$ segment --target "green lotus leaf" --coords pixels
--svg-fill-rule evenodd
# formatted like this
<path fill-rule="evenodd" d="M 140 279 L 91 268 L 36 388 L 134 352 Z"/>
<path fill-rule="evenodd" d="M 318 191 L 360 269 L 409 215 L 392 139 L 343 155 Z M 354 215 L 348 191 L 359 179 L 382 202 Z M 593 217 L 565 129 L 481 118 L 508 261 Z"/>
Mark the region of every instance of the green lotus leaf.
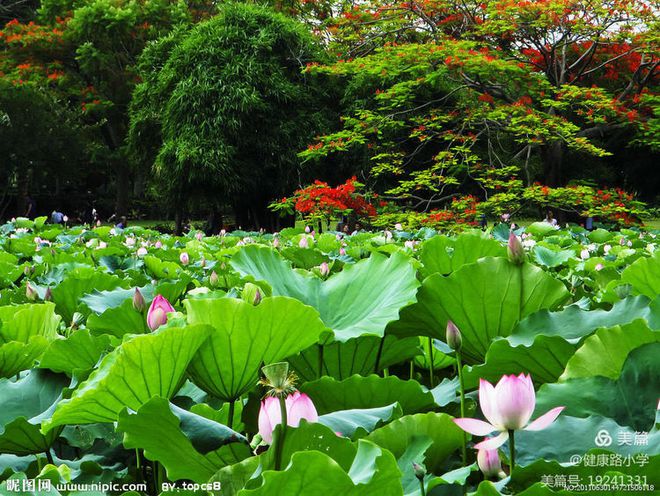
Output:
<path fill-rule="evenodd" d="M 573 250 L 554 250 L 541 245 L 536 245 L 533 252 L 535 260 L 542 266 L 551 267 L 556 267 L 563 264 L 576 255 Z"/>
<path fill-rule="evenodd" d="M 251 452 L 247 439 L 240 434 L 223 425 L 199 415 L 184 410 L 159 397 L 154 397 L 143 405 L 135 412 L 125 410 L 119 414 L 117 430 L 124 434 L 124 447 L 131 449 L 143 448 L 145 457 L 153 461 L 157 461 L 165 467 L 169 479 L 173 481 L 186 479 L 201 483 L 206 481 L 222 467 L 236 463 L 250 456 Z"/>
<path fill-rule="evenodd" d="M 4 343 L 15 341 L 26 343 L 34 336 L 42 336 L 49 340 L 53 339 L 57 337 L 57 329 L 61 320 L 59 316 L 55 314 L 55 305 L 48 302 L 43 304 L 29 304 L 5 306 L 0 307 L 0 320 L 3 324 L 0 328 L 0 343 Z"/>
<path fill-rule="evenodd" d="M 565 415 L 584 417 L 591 415 L 601 415 L 610 417 L 621 425 L 631 426 L 639 431 L 648 430 L 654 425 L 656 408 L 658 401 L 657 393 L 660 388 L 660 377 L 657 373 L 657 359 L 660 354 L 660 343 L 655 342 L 641 346 L 630 353 L 625 361 L 619 377 L 615 380 L 603 376 L 571 378 L 563 382 L 543 385 L 537 395 L 537 411 L 546 411 L 556 406 L 566 406 Z"/>
<path fill-rule="evenodd" d="M 133 306 L 132 299 L 127 299 L 120 306 L 106 309 L 101 315 L 92 313 L 87 320 L 86 325 L 92 333 L 97 335 L 104 334 L 115 336 L 120 338 L 127 334 L 143 334 L 151 332 L 146 323 L 146 314 L 136 311 Z"/>
<path fill-rule="evenodd" d="M 472 263 L 483 257 L 507 256 L 506 248 L 499 242 L 488 237 L 480 231 L 465 233 L 455 237 L 435 236 L 429 239 L 422 244 L 420 252 L 420 260 L 423 264 L 422 275 L 427 276 L 434 273 L 448 274 L 467 264 Z"/>
<path fill-rule="evenodd" d="M 543 237 L 557 232 L 556 227 L 546 222 L 534 222 L 525 228 L 525 231 L 537 237 Z"/>
<path fill-rule="evenodd" d="M 288 361 L 302 381 L 311 381 L 319 378 L 319 358 L 323 360 L 322 370 L 324 375 L 343 380 L 356 374 L 365 376 L 410 359 L 420 353 L 419 343 L 416 338 L 397 339 L 393 336 L 385 336 L 384 340 L 375 336 L 362 336 L 343 342 L 333 342 L 329 344 L 311 346 L 296 356 L 288 357 Z M 378 367 L 375 365 L 378 359 Z M 321 346 L 323 350 L 321 356 Z"/>
<path fill-rule="evenodd" d="M 333 330 L 337 341 L 343 341 L 363 335 L 382 336 L 387 323 L 397 318 L 400 309 L 414 301 L 417 282 L 414 269 L 408 257 L 401 254 L 395 254 L 390 257 L 374 253 L 369 258 L 352 265 L 346 265 L 342 272 L 331 276 L 325 282 L 312 275 L 303 275 L 291 270 L 291 266 L 275 250 L 265 247 L 247 246 L 232 257 L 232 264 L 242 275 L 253 275 L 256 279 L 267 281 L 273 289 L 273 295 L 290 296 L 316 308 L 327 326 Z"/>
<path fill-rule="evenodd" d="M 299 452 L 294 454 L 288 467 L 282 471 L 266 471 L 263 475 L 263 483 L 259 488 L 241 490 L 238 495 L 245 496 L 270 495 L 287 496 L 300 495 L 303 487 L 305 494 L 340 494 L 344 496 L 402 496 L 401 473 L 392 454 L 367 441 L 359 440 L 354 461 L 347 473 L 332 458 L 325 454 L 317 451 Z"/>
<path fill-rule="evenodd" d="M 42 428 L 45 433 L 58 425 L 104 422 L 113 422 L 125 407 L 136 411 L 153 396 L 169 398 L 175 394 L 180 387 L 187 367 L 196 352 L 212 332 L 210 328 L 204 325 L 182 327 L 164 327 L 151 334 L 135 336 L 125 341 L 104 358 L 88 379 L 75 390 L 71 398 L 59 403 L 50 421 L 44 423 Z"/>
<path fill-rule="evenodd" d="M 624 270 L 621 276 L 621 282 L 631 284 L 636 293 L 642 294 L 654 300 L 660 293 L 660 250 L 657 250 L 653 257 L 644 257 L 637 260 Z"/>
<path fill-rule="evenodd" d="M 291 298 L 281 297 L 265 298 L 256 306 L 234 298 L 188 299 L 184 301 L 188 322 L 192 324 L 208 324 L 214 328 L 208 343 L 198 351 L 189 368 L 189 372 L 193 380 L 199 387 L 225 401 L 233 401 L 256 386 L 262 364 L 274 363 L 299 352 L 318 341 L 320 334 L 327 329 L 314 309 Z"/>
<path fill-rule="evenodd" d="M 294 267 L 296 267 L 308 270 L 325 262 L 329 262 L 329 258 L 318 251 L 311 249 L 307 249 L 296 247 L 287 247 L 280 251 L 281 255 L 292 263 Z"/>
<path fill-rule="evenodd" d="M 541 310 L 522 320 L 507 339 L 512 345 L 521 345 L 530 346 L 539 335 L 550 336 L 557 336 L 571 343 L 576 343 L 599 328 L 608 327 L 629 323 L 638 318 L 643 318 L 651 322 L 660 321 L 660 298 L 653 304 L 649 306 L 649 300 L 644 296 L 628 297 L 618 302 L 608 311 L 599 309 L 595 310 L 584 310 L 578 305 L 570 305 L 557 312 L 551 312 L 546 309 Z"/>
<path fill-rule="evenodd" d="M 347 437 L 353 437 L 358 431 L 358 437 L 372 431 L 377 427 L 402 415 L 402 411 L 397 402 L 387 406 L 378 408 L 345 410 L 337 411 L 320 416 L 318 422 L 329 427 L 335 432 Z"/>
<path fill-rule="evenodd" d="M 61 398 L 63 390 L 70 382 L 64 375 L 57 375 L 47 371 L 32 370 L 15 381 L 0 378 L 0 398 L 2 398 L 2 408 L 0 408 L 0 452 L 18 455 L 25 455 L 47 451 L 59 434 L 59 430 L 54 430 L 45 435 L 40 432 L 40 424 L 42 419 L 49 416 L 49 412 Z"/>
<path fill-rule="evenodd" d="M 425 452 L 424 464 L 428 471 L 436 473 L 442 473 L 443 464 L 452 453 L 462 446 L 463 440 L 463 431 L 452 421 L 453 417 L 446 414 L 429 412 L 424 414 L 408 415 L 398 419 L 376 430 L 365 438 L 390 451 L 396 458 L 400 458 L 415 437 L 429 437 L 433 442 Z"/>
<path fill-rule="evenodd" d="M 84 329 L 75 331 L 65 338 L 60 338 L 51 342 L 41 357 L 39 366 L 57 372 L 63 372 L 70 376 L 76 371 L 88 371 L 94 368 L 102 354 L 111 349 L 112 345 L 108 336 L 92 336 L 88 330 Z"/>
<path fill-rule="evenodd" d="M 417 295 L 418 303 L 402 309 L 400 320 L 390 325 L 387 331 L 399 336 L 429 336 L 444 341 L 447 321 L 452 320 L 461 331 L 463 340 L 462 354 L 467 363 L 482 363 L 493 338 L 500 336 L 508 336 L 521 319 L 543 308 L 554 309 L 570 296 L 564 285 L 541 269 L 531 264 L 515 265 L 502 258 L 483 258 L 472 264 L 465 265 L 447 277 L 435 273 L 425 279 Z"/>
<path fill-rule="evenodd" d="M 74 269 L 68 273 L 64 279 L 52 290 L 52 297 L 57 306 L 57 310 L 67 324 L 70 322 L 74 313 L 78 311 L 85 314 L 89 312 L 80 303 L 83 296 L 96 290 L 98 291 L 114 289 L 125 284 L 121 279 L 116 276 L 101 272 L 91 268 L 82 267 Z"/>
<path fill-rule="evenodd" d="M 48 346 L 49 341 L 42 336 L 34 336 L 25 343 L 14 341 L 0 345 L 0 377 L 11 377 L 24 370 L 30 369 Z"/>
<path fill-rule="evenodd" d="M 629 353 L 647 343 L 660 342 L 660 331 L 651 331 L 645 321 L 640 319 L 630 324 L 604 329 L 600 329 L 593 335 L 587 338 L 582 345 L 568 362 L 565 371 L 559 379 L 563 381 L 574 378 L 598 376 L 603 376 L 612 379 L 618 378 Z"/>
<path fill-rule="evenodd" d="M 435 405 L 433 394 L 415 381 L 405 381 L 395 376 L 383 377 L 372 375 L 365 377 L 356 375 L 340 382 L 327 376 L 315 381 L 300 385 L 300 391 L 306 393 L 313 401 L 320 415 L 340 410 L 357 409 L 365 409 L 386 406 L 396 402 L 400 404 L 405 414 L 428 410 Z"/>

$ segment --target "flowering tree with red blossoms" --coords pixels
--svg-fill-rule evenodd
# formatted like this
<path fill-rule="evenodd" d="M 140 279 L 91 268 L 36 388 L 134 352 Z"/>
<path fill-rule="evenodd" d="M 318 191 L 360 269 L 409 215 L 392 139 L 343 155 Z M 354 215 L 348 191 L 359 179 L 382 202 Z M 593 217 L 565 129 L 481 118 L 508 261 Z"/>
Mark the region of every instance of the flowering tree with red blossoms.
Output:
<path fill-rule="evenodd" d="M 306 221 L 310 223 L 317 221 L 324 222 L 329 222 L 334 219 L 348 216 L 357 219 L 367 220 L 376 215 L 376 207 L 362 194 L 358 192 L 362 185 L 358 183 L 356 177 L 352 177 L 344 183 L 333 188 L 326 183 L 318 180 L 308 186 L 298 190 L 291 196 L 272 203 L 269 207 L 274 211 L 289 214 L 297 213 Z M 377 195 L 373 199 L 377 199 Z"/>
<path fill-rule="evenodd" d="M 520 199 L 521 191 L 539 180 L 550 188 L 564 187 L 570 178 L 579 177 L 584 163 L 612 155 L 607 142 L 613 137 L 652 150 L 659 149 L 657 112 L 659 107 L 657 89 L 660 60 L 653 31 L 654 15 L 646 2 L 639 0 L 592 2 L 580 0 L 500 0 L 477 2 L 429 0 L 394 3 L 373 0 L 336 12 L 322 26 L 340 60 L 331 66 L 308 66 L 308 72 L 344 83 L 346 108 L 340 130 L 320 137 L 299 155 L 306 161 L 346 155 L 353 162 L 368 157 L 363 167 L 371 171 L 366 182 L 384 188 L 389 198 L 423 212 L 450 206 L 453 198 L 469 191 L 483 202 L 509 191 Z M 573 204 L 569 210 L 590 211 Z"/>

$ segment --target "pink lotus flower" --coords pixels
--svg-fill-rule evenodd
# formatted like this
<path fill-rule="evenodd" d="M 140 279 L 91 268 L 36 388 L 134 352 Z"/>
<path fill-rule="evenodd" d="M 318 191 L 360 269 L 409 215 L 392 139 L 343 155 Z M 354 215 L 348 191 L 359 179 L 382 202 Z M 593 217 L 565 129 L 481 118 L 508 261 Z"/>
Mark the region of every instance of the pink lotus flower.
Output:
<path fill-rule="evenodd" d="M 320 273 L 321 275 L 325 277 L 326 276 L 329 274 L 330 270 L 329 266 L 327 262 L 322 262 L 319 267 Z"/>
<path fill-rule="evenodd" d="M 297 391 L 292 394 L 288 395 L 285 401 L 287 417 L 287 425 L 293 427 L 298 427 L 302 418 L 312 422 L 318 421 L 318 413 L 312 401 L 306 394 Z M 267 444 L 272 444 L 272 434 L 276 425 L 281 424 L 281 416 L 279 399 L 275 397 L 267 397 L 262 401 L 258 419 L 259 433 Z"/>
<path fill-rule="evenodd" d="M 397 231 L 402 231 L 403 229 L 403 227 L 401 223 L 396 223 L 395 226 L 394 226 Z"/>
<path fill-rule="evenodd" d="M 488 478 L 499 475 L 502 470 L 500 457 L 497 449 L 488 450 L 484 449 L 479 449 L 477 453 L 477 463 L 485 478 Z"/>
<path fill-rule="evenodd" d="M 598 263 L 595 267 L 595 270 L 598 271 L 602 270 L 604 267 L 602 263 Z"/>
<path fill-rule="evenodd" d="M 274 248 L 278 248 L 279 246 L 279 237 L 278 239 L 277 237 L 273 239 L 272 245 Z"/>
<path fill-rule="evenodd" d="M 479 389 L 479 402 L 483 413 L 488 422 L 470 418 L 458 418 L 453 420 L 457 425 L 470 434 L 481 436 L 485 436 L 495 431 L 499 431 L 499 435 L 491 439 L 487 439 L 474 446 L 478 449 L 493 450 L 499 448 L 507 439 L 509 430 L 513 431 L 522 429 L 532 431 L 537 431 L 547 428 L 558 416 L 565 407 L 556 407 L 535 420 L 528 424 L 536 405 L 535 393 L 532 381 L 529 375 L 520 374 L 519 376 L 511 375 L 502 377 L 495 387 L 486 380 L 481 379 Z"/>
<path fill-rule="evenodd" d="M 196 236 L 197 241 L 201 241 L 203 237 L 203 233 L 200 231 L 201 232 L 197 232 L 195 238 Z"/>
<path fill-rule="evenodd" d="M 511 262 L 518 265 L 524 263 L 525 259 L 525 254 L 523 245 L 519 237 L 515 235 L 513 231 L 511 231 L 509 237 L 507 247 L 508 257 Z"/>
<path fill-rule="evenodd" d="M 346 251 L 343 247 L 339 249 L 339 254 L 340 256 L 344 256 L 346 255 Z"/>
<path fill-rule="evenodd" d="M 162 242 L 159 239 L 154 245 L 155 248 L 157 249 L 161 249 L 163 246 Z"/>
<path fill-rule="evenodd" d="M 585 260 L 589 258 L 590 254 L 588 250 L 587 249 L 583 249 L 580 254 L 580 258 L 583 260 Z"/>
<path fill-rule="evenodd" d="M 148 253 L 147 249 L 144 247 L 140 247 L 137 251 L 136 253 L 138 257 L 142 257 L 141 258 L 147 255 Z"/>
<path fill-rule="evenodd" d="M 147 313 L 147 323 L 152 332 L 167 322 L 167 314 L 175 311 L 175 310 L 168 300 L 161 295 L 157 295 L 152 302 Z"/>
<path fill-rule="evenodd" d="M 190 260 L 187 252 L 182 252 L 179 257 L 180 261 L 183 265 L 188 265 Z"/>
<path fill-rule="evenodd" d="M 308 248 L 309 245 L 308 240 L 306 236 L 304 236 L 300 239 L 299 243 L 299 247 L 302 248 Z"/>

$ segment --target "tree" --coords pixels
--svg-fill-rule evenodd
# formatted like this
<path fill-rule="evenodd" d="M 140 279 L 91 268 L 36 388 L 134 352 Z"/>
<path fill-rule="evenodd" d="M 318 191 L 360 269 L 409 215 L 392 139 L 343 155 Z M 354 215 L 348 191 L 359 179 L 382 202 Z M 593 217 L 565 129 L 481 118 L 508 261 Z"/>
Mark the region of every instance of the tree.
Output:
<path fill-rule="evenodd" d="M 130 146 L 137 158 L 152 163 L 158 190 L 176 206 L 178 230 L 189 200 L 209 202 L 216 211 L 224 203 L 233 206 L 238 225 L 261 227 L 266 221 L 268 203 L 285 192 L 288 186 L 297 182 L 297 151 L 322 128 L 326 119 L 323 112 L 324 91 L 302 72 L 306 64 L 326 60 L 320 47 L 302 25 L 267 8 L 240 4 L 229 4 L 222 7 L 219 15 L 188 30 L 179 30 L 149 46 L 141 58 L 142 83 L 137 86 L 131 106 Z"/>
<path fill-rule="evenodd" d="M 343 53 L 342 60 L 330 66 L 311 66 L 308 72 L 341 79 L 346 86 L 344 128 L 318 140 L 300 155 L 306 160 L 323 159 L 336 153 L 368 154 L 372 184 L 381 183 L 393 197 L 414 201 L 415 206 L 427 210 L 465 191 L 488 197 L 521 184 L 529 186 L 538 178 L 552 187 L 567 183 L 567 156 L 577 161 L 584 156 L 604 157 L 612 153 L 607 148 L 607 137 L 627 132 L 628 142 L 639 136 L 647 147 L 657 146 L 657 138 L 647 139 L 654 128 L 659 57 L 654 36 L 654 16 L 645 1 L 605 2 L 570 0 L 457 2 L 425 0 L 391 4 L 379 1 L 357 5 L 325 23 L 332 48 Z"/>
<path fill-rule="evenodd" d="M 0 34 L 0 76 L 15 84 L 28 79 L 50 94 L 50 98 L 78 113 L 78 124 L 94 131 L 94 162 L 103 164 L 116 191 L 115 212 L 124 213 L 128 207 L 131 182 L 134 171 L 130 169 L 124 143 L 128 125 L 128 107 L 133 89 L 138 80 L 135 64 L 147 41 L 160 37 L 177 25 L 189 23 L 191 18 L 186 5 L 179 1 L 148 0 L 137 2 L 126 0 L 113 1 L 105 0 L 43 0 L 37 21 L 23 22 L 15 19 L 7 23 Z"/>

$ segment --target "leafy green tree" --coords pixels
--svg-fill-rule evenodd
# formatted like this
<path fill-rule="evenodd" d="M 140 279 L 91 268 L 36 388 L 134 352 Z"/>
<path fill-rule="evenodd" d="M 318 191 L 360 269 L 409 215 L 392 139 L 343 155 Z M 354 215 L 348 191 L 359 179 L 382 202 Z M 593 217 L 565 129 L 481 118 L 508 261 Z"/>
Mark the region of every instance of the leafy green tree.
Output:
<path fill-rule="evenodd" d="M 158 189 L 175 205 L 179 229 L 189 200 L 210 202 L 216 208 L 225 203 L 234 208 L 238 225 L 263 226 L 268 214 L 266 207 L 270 201 L 287 191 L 287 186 L 297 183 L 298 165 L 297 151 L 322 128 L 326 120 L 323 111 L 324 90 L 302 72 L 306 64 L 325 60 L 322 48 L 301 24 L 267 8 L 242 4 L 224 5 L 218 16 L 187 30 L 179 30 L 149 46 L 141 58 L 142 83 L 137 86 L 131 106 L 130 146 L 139 159 L 152 162 Z"/>

